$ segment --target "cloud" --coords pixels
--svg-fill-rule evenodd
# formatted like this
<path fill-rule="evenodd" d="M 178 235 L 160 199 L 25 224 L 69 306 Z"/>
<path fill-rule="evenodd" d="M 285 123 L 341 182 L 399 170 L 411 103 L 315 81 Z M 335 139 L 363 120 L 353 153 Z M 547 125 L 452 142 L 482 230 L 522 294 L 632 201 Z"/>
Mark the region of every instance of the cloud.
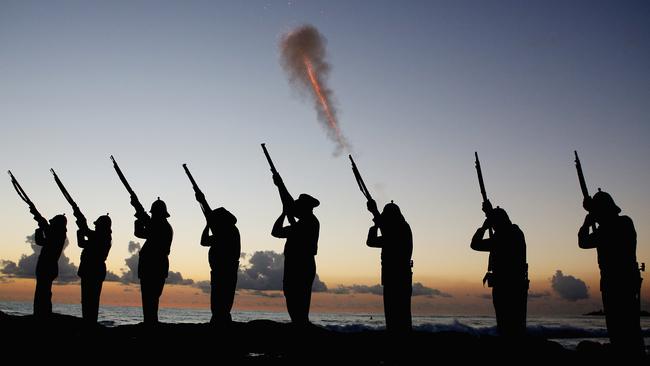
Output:
<path fill-rule="evenodd" d="M 590 298 L 589 297 L 588 289 L 584 281 L 570 275 L 564 275 L 561 270 L 557 270 L 555 274 L 550 281 L 553 290 L 563 299 L 574 302 L 578 300 Z"/>
<path fill-rule="evenodd" d="M 360 294 L 364 294 L 383 295 L 383 287 L 378 284 L 370 286 L 354 284 L 350 286 L 339 285 L 328 292 L 335 294 L 349 294 L 353 293 Z M 421 296 L 432 297 L 436 296 L 443 297 L 452 297 L 452 295 L 441 291 L 437 289 L 430 288 L 425 286 L 419 282 L 415 282 L 412 287 L 412 296 Z"/>
<path fill-rule="evenodd" d="M 211 288 L 210 281 L 204 280 L 202 281 L 197 281 L 194 283 L 194 287 L 198 288 L 203 292 L 208 294 L 211 292 Z"/>
<path fill-rule="evenodd" d="M 132 255 L 125 259 L 126 268 L 121 268 L 122 274 L 120 278 L 120 282 L 127 284 L 132 283 L 140 283 L 137 275 L 138 269 L 138 255 L 142 245 L 138 242 L 130 241 L 128 244 L 128 250 Z"/>
<path fill-rule="evenodd" d="M 29 243 L 33 252 L 29 255 L 23 254 L 17 263 L 10 260 L 0 260 L 0 274 L 10 277 L 25 278 L 35 278 L 35 271 L 41 247 L 35 244 L 34 234 L 26 237 L 25 243 Z M 58 262 L 58 269 L 59 273 L 56 282 L 61 283 L 68 283 L 80 280 L 77 275 L 78 267 L 62 252 Z M 70 241 L 66 239 L 64 246 L 64 252 Z"/>
<path fill-rule="evenodd" d="M 168 276 L 165 282 L 166 284 L 181 285 L 193 285 L 194 283 L 195 282 L 191 279 L 184 279 L 181 273 L 180 272 L 169 271 Z"/>
<path fill-rule="evenodd" d="M 237 289 L 242 289 L 264 291 L 275 291 L 282 290 L 282 284 L 284 268 L 284 256 L 274 251 L 258 251 L 249 256 L 242 256 L 243 261 L 248 262 L 243 265 L 240 264 L 238 275 Z M 323 292 L 327 291 L 327 287 L 325 283 L 320 280 L 317 273 L 312 284 L 312 292 Z"/>
<path fill-rule="evenodd" d="M 272 298 L 279 298 L 283 297 L 283 294 L 282 293 L 274 292 L 269 292 L 256 290 L 249 293 L 254 296 L 258 296 Z"/>
<path fill-rule="evenodd" d="M 436 296 L 449 298 L 453 296 L 452 295 L 441 291 L 437 289 L 430 288 L 423 285 L 422 283 L 416 282 L 413 286 L 412 296 L 423 296 L 432 297 Z"/>
<path fill-rule="evenodd" d="M 492 295 L 489 293 L 485 293 L 487 294 L 483 294 L 477 295 L 477 297 L 483 299 L 488 300 L 492 300 Z"/>
<path fill-rule="evenodd" d="M 551 294 L 547 291 L 543 291 L 545 292 L 529 292 L 528 294 L 528 298 L 531 299 L 536 299 L 545 297 L 549 297 Z"/>
<path fill-rule="evenodd" d="M 105 281 L 110 282 L 119 282 L 120 280 L 120 276 L 109 270 L 107 270 Z"/>

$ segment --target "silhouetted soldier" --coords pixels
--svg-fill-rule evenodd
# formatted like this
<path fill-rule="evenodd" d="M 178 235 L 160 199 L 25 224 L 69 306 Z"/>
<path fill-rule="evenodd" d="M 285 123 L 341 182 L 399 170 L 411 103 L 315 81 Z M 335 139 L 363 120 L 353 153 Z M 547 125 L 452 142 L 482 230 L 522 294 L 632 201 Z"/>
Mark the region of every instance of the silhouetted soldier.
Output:
<path fill-rule="evenodd" d="M 36 286 L 34 300 L 34 315 L 38 317 L 48 317 L 52 312 L 52 284 L 58 275 L 58 261 L 65 245 L 66 239 L 66 232 L 67 218 L 63 215 L 57 215 L 50 219 L 48 224 L 40 214 L 32 211 L 39 225 L 35 232 L 35 243 L 42 247 L 37 261 L 36 270 Z"/>
<path fill-rule="evenodd" d="M 511 222 L 505 210 L 499 207 L 493 208 L 488 201 L 483 203 L 483 210 L 486 214 L 487 218 L 474 235 L 471 242 L 472 250 L 490 252 L 490 261 L 488 271 L 484 280 L 492 290 L 492 295 L 497 321 L 497 330 L 499 335 L 511 337 L 524 335 L 526 330 L 526 320 L 527 294 L 529 282 L 527 276 L 526 249 L 525 237 L 519 227 Z M 485 232 L 491 228 L 495 231 L 491 237 L 484 238 Z"/>
<path fill-rule="evenodd" d="M 312 287 L 316 272 L 315 256 L 317 251 L 320 224 L 312 210 L 319 205 L 319 201 L 308 194 L 302 194 L 291 204 L 286 197 L 291 198 L 279 174 L 274 174 L 273 179 L 280 192 L 284 206 L 282 213 L 275 222 L 272 231 L 272 237 L 287 238 L 284 249 L 284 265 L 283 288 L 289 314 L 293 323 L 299 325 L 309 325 L 309 315 Z M 285 216 L 289 222 L 289 226 L 284 226 Z"/>
<path fill-rule="evenodd" d="M 158 311 L 159 301 L 169 270 L 169 262 L 168 258 L 173 236 L 173 230 L 167 219 L 170 216 L 167 211 L 166 204 L 159 198 L 151 205 L 150 216 L 145 213 L 135 221 L 135 236 L 146 240 L 139 253 L 138 270 L 138 276 L 140 280 L 144 319 L 145 324 L 156 324 L 158 320 Z"/>
<path fill-rule="evenodd" d="M 100 299 L 103 282 L 106 276 L 106 266 L 105 261 L 111 248 L 112 235 L 111 224 L 111 218 L 107 215 L 102 215 L 94 222 L 95 230 L 90 230 L 87 225 L 83 225 L 77 231 L 77 238 L 78 246 L 83 249 L 78 274 L 81 279 L 81 291 L 82 313 L 83 318 L 87 323 L 92 325 L 97 323 Z"/>
<path fill-rule="evenodd" d="M 589 212 L 586 216 L 583 224 L 578 233 L 578 239 L 579 247 L 585 249 L 596 248 L 601 276 L 600 286 L 609 338 L 612 345 L 617 352 L 631 356 L 645 354 L 645 348 L 640 326 L 640 296 L 641 278 L 636 256 L 636 232 L 632 219 L 627 216 L 619 215 L 621 211 L 609 194 L 599 190 L 590 200 L 587 196 L 583 203 L 584 208 Z M 590 228 L 593 224 L 595 229 L 590 233 Z"/>
<path fill-rule="evenodd" d="M 211 323 L 215 324 L 228 323 L 232 320 L 230 312 L 233 305 L 237 282 L 237 278 L 241 248 L 239 231 L 236 225 L 237 218 L 222 207 L 213 210 L 206 215 L 208 220 L 201 237 L 201 246 L 210 246 L 209 253 L 209 262 L 211 269 L 211 310 L 212 314 Z M 206 199 L 197 193 L 197 199 L 200 203 Z"/>
<path fill-rule="evenodd" d="M 386 324 L 387 330 L 392 333 L 410 332 L 412 326 L 411 311 L 412 279 L 412 263 L 411 259 L 413 248 L 412 232 L 410 226 L 406 221 L 397 205 L 392 202 L 385 205 L 382 213 L 380 215 L 375 201 L 371 198 L 367 203 L 368 210 L 373 214 L 374 225 L 369 229 L 367 243 L 368 247 L 381 248 L 381 283 L 383 287 L 383 295 Z M 377 235 L 379 229 L 382 236 Z"/>

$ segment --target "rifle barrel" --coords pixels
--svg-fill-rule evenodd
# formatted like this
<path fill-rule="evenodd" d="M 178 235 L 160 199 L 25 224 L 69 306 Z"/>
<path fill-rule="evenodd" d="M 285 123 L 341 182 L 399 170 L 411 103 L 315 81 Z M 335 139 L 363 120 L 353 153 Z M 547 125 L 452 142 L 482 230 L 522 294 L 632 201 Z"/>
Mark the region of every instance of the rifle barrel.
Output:
<path fill-rule="evenodd" d="M 279 174 L 277 171 L 265 145 L 265 143 L 261 143 L 261 146 L 265 155 L 266 158 L 270 166 L 271 172 L 274 174 Z"/>
<path fill-rule="evenodd" d="M 367 199 L 371 201 L 372 197 L 364 182 L 362 177 L 357 167 L 355 162 L 352 157 L 349 153 L 349 158 L 351 162 L 352 166 L 353 173 L 354 175 L 358 185 L 362 193 L 366 198 Z"/>
<path fill-rule="evenodd" d="M 481 194 L 483 199 L 483 201 L 487 202 L 488 200 L 486 190 L 482 173 L 482 170 L 477 152 L 475 152 L 475 166 L 477 173 L 480 189 Z"/>

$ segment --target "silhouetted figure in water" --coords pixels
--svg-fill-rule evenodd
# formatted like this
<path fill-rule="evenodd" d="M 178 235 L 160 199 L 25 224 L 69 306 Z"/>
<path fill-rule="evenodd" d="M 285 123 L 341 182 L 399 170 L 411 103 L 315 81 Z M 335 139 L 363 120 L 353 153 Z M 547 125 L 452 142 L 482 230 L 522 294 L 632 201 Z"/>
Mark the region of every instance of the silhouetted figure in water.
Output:
<path fill-rule="evenodd" d="M 169 262 L 168 258 L 173 237 L 173 230 L 167 219 L 170 216 L 167 211 L 166 204 L 159 198 L 151 205 L 150 216 L 145 213 L 135 220 L 135 236 L 146 240 L 139 253 L 138 270 L 138 276 L 140 280 L 144 319 L 144 324 L 158 324 L 158 313 L 159 301 L 169 270 Z"/>
<path fill-rule="evenodd" d="M 640 298 L 641 278 L 636 256 L 636 233 L 632 218 L 619 215 L 621 211 L 609 194 L 599 190 L 591 199 L 586 198 L 583 203 L 584 208 L 589 212 L 586 216 L 583 224 L 578 233 L 578 239 L 579 247 L 585 249 L 596 248 L 601 277 L 600 286 L 608 333 L 612 347 L 617 351 L 628 356 L 645 355 L 645 348 L 640 326 Z M 590 234 L 590 227 L 595 224 L 599 226 Z"/>
<path fill-rule="evenodd" d="M 411 313 L 412 277 L 412 263 L 411 259 L 413 248 L 413 241 L 411 228 L 403 216 L 398 206 L 392 202 L 385 205 L 382 213 L 380 215 L 375 201 L 371 199 L 367 202 L 368 209 L 373 215 L 374 225 L 368 230 L 367 245 L 374 248 L 381 248 L 381 283 L 383 287 L 383 298 L 387 332 L 396 333 L 407 332 L 411 330 L 412 322 Z M 377 234 L 381 230 L 381 237 Z"/>
<path fill-rule="evenodd" d="M 36 267 L 36 285 L 33 311 L 35 316 L 40 317 L 49 317 L 52 313 L 52 284 L 58 275 L 58 261 L 65 245 L 66 239 L 66 232 L 67 218 L 63 215 L 57 215 L 50 219 L 49 223 L 37 212 L 32 212 L 39 225 L 35 232 L 35 243 L 41 247 Z"/>
<path fill-rule="evenodd" d="M 317 251 L 320 224 L 313 212 L 314 208 L 319 206 L 319 201 L 308 194 L 301 194 L 297 200 L 293 201 L 282 180 L 278 174 L 274 174 L 273 179 L 280 192 L 284 207 L 282 213 L 275 222 L 272 231 L 272 237 L 287 238 L 284 249 L 284 266 L 283 289 L 288 311 L 293 324 L 304 325 L 309 324 L 309 315 L 312 287 L 316 272 L 315 256 Z M 289 222 L 289 226 L 284 226 L 285 217 Z"/>
<path fill-rule="evenodd" d="M 81 225 L 77 232 L 77 238 L 78 246 L 83 249 L 78 274 L 81 279 L 81 291 L 82 313 L 83 319 L 90 325 L 97 323 L 100 299 L 103 282 L 106 276 L 106 266 L 105 261 L 111 248 L 112 235 L 111 224 L 112 226 L 111 218 L 107 215 L 102 215 L 94 222 L 95 230 L 90 230 L 87 225 Z"/>
<path fill-rule="evenodd" d="M 492 290 L 492 295 L 496 316 L 498 333 L 502 336 L 513 337 L 525 335 L 526 327 L 527 294 L 529 285 L 527 270 L 525 237 L 519 227 L 511 222 L 505 210 L 499 207 L 493 208 L 488 201 L 483 203 L 483 210 L 486 214 L 487 218 L 474 235 L 471 242 L 472 250 L 490 252 L 490 261 L 488 271 L 484 280 Z M 492 236 L 484 239 L 485 234 L 491 227 L 494 232 Z"/>
<path fill-rule="evenodd" d="M 206 214 L 207 222 L 201 237 L 201 245 L 210 247 L 209 252 L 209 262 L 211 269 L 211 309 L 212 315 L 211 324 L 229 323 L 232 319 L 230 312 L 233 305 L 237 282 L 237 278 L 241 248 L 239 231 L 236 225 L 237 218 L 223 207 L 219 207 Z M 197 199 L 200 203 L 205 201 L 205 197 L 197 192 Z"/>

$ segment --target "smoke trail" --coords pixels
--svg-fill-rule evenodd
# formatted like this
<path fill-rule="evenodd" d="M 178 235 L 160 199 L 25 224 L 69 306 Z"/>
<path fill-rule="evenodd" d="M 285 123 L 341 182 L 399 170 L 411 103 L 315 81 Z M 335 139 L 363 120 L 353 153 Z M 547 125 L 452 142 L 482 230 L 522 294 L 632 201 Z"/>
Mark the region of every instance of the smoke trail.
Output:
<path fill-rule="evenodd" d="M 283 35 L 280 45 L 282 57 L 282 65 L 289 77 L 290 83 L 301 90 L 310 94 L 313 98 L 318 118 L 325 128 L 329 137 L 338 145 L 335 152 L 336 156 L 350 147 L 342 134 L 337 121 L 336 112 L 332 104 L 332 98 L 333 92 L 327 87 L 326 82 L 329 73 L 330 67 L 325 61 L 325 38 L 312 25 L 303 25 Z"/>

